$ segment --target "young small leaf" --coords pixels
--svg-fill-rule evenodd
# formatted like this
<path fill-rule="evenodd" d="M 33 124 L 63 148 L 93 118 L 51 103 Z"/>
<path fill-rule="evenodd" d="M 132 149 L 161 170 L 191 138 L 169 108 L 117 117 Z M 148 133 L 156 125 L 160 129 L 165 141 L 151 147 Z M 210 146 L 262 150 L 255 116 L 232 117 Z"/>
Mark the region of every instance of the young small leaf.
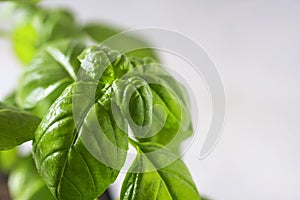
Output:
<path fill-rule="evenodd" d="M 0 103 L 0 150 L 3 150 L 10 149 L 21 144 L 25 142 L 33 139 L 35 131 L 38 126 L 40 122 L 39 118 L 31 114 L 20 109 L 14 107 L 8 106 L 2 103 Z"/>
<path fill-rule="evenodd" d="M 131 115 L 125 115 L 134 134 L 139 141 L 144 142 L 153 142 L 168 146 L 174 153 L 178 153 L 181 142 L 192 135 L 192 125 L 189 106 L 189 99 L 184 87 L 154 61 L 150 59 L 143 59 L 131 58 L 131 67 L 127 73 L 123 75 L 123 77 L 117 81 L 114 87 L 113 86 L 117 104 L 120 106 L 122 111 L 129 110 Z M 134 88 L 129 89 L 128 85 L 132 86 L 131 79 L 137 79 L 143 82 L 143 90 L 136 87 L 135 92 L 131 92 Z M 147 119 L 143 125 L 137 120 L 142 120 Z M 137 96 L 141 98 L 136 98 Z"/>
<path fill-rule="evenodd" d="M 93 46 L 86 48 L 78 57 L 81 63 L 81 67 L 85 72 L 86 75 L 92 80 L 98 82 L 103 85 L 104 84 L 110 84 L 129 70 L 131 66 L 129 61 L 127 57 L 123 54 L 116 50 L 112 50 L 106 46 L 98 45 L 93 45 Z M 81 79 L 84 77 L 80 77 Z"/>
<path fill-rule="evenodd" d="M 151 127 L 152 123 L 152 109 L 153 111 L 152 104 L 153 106 L 152 99 L 152 95 L 151 90 L 147 82 L 142 79 L 141 77 L 131 76 L 121 80 L 116 81 L 113 86 L 114 90 L 114 95 L 115 95 L 114 99 L 120 107 L 123 114 L 128 121 L 131 128 L 137 137 L 144 137 L 149 131 Z"/>

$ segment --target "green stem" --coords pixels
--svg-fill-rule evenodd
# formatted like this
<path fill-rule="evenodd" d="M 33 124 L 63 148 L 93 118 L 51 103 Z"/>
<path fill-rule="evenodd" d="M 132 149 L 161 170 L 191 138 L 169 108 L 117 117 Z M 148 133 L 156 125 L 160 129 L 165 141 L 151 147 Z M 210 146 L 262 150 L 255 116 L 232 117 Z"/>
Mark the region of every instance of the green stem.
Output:
<path fill-rule="evenodd" d="M 130 138 L 128 138 L 130 144 L 135 148 L 138 153 L 142 152 L 141 151 L 139 147 L 138 142 Z"/>

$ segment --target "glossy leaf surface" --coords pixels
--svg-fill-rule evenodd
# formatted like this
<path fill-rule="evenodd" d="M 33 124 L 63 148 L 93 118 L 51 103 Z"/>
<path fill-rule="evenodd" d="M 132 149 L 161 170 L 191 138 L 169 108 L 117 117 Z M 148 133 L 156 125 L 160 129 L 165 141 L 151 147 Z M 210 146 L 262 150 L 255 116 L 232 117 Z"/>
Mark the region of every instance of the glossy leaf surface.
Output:
<path fill-rule="evenodd" d="M 103 193 L 111 183 L 115 181 L 120 169 L 124 162 L 126 157 L 127 145 L 127 135 L 118 128 L 110 115 L 110 110 L 105 109 L 101 100 L 103 92 L 96 90 L 98 84 L 92 83 L 77 82 L 69 86 L 55 102 L 50 108 L 50 112 L 46 115 L 38 129 L 34 142 L 34 147 L 33 149 L 35 162 L 40 173 L 57 198 L 65 200 L 70 199 L 74 200 L 81 199 L 92 199 L 97 197 Z M 86 136 L 90 139 L 87 144 L 92 146 L 94 151 L 87 151 L 88 147 L 83 144 Z M 103 143 L 103 138 L 110 142 L 111 146 Z M 109 166 L 118 166 L 117 171 Z"/>
<path fill-rule="evenodd" d="M 179 153 L 179 146 L 181 142 L 192 134 L 192 126 L 191 117 L 189 111 L 189 99 L 184 87 L 154 61 L 150 59 L 131 59 L 131 68 L 114 86 L 116 101 L 125 115 L 134 134 L 140 142 L 148 142 L 150 141 L 161 144 L 165 146 L 168 145 L 169 149 L 176 153 Z"/>
<path fill-rule="evenodd" d="M 77 80 L 77 72 L 80 66 L 79 62 L 76 58 L 79 53 L 84 49 L 84 45 L 78 42 L 71 40 L 62 40 L 53 43 L 44 48 L 32 61 L 22 74 L 19 80 L 19 85 L 16 96 L 18 105 L 25 109 L 33 109 L 35 113 L 42 117 L 48 110 L 50 106 L 67 86 Z"/>
<path fill-rule="evenodd" d="M 119 80 L 113 85 L 115 94 L 115 99 L 117 103 L 120 107 L 123 115 L 128 121 L 131 128 L 137 137 L 138 136 L 143 137 L 148 131 L 152 124 L 152 95 L 151 90 L 149 86 L 146 81 L 145 82 L 142 78 L 135 76 L 126 77 L 126 79 Z"/>

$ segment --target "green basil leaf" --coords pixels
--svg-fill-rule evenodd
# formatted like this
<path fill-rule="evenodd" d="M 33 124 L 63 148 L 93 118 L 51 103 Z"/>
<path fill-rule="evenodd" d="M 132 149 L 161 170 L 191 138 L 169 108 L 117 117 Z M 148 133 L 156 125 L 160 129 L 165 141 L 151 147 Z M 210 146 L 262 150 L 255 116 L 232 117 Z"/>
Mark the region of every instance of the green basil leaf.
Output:
<path fill-rule="evenodd" d="M 145 143 L 140 145 L 139 143 L 140 151 L 130 169 L 132 172 L 127 174 L 123 183 L 121 194 L 121 200 L 169 200 L 178 199 L 201 200 L 200 196 L 189 172 L 187 168 L 181 159 L 174 159 L 175 155 L 161 149 L 163 147 L 149 143 Z M 173 159 L 176 161 L 165 167 L 163 167 L 166 163 Z M 159 149 L 163 150 L 160 153 L 152 154 L 147 153 L 156 151 Z"/>
<path fill-rule="evenodd" d="M 16 91 L 14 91 L 7 96 L 5 98 L 3 101 L 4 104 L 11 106 L 17 107 L 16 100 Z"/>
<path fill-rule="evenodd" d="M 23 111 L 20 109 L 8 106 L 2 103 L 0 103 L 0 150 L 3 150 L 10 149 L 21 144 L 25 142 L 33 139 L 35 131 L 38 126 L 40 122 L 39 118 L 27 112 Z"/>
<path fill-rule="evenodd" d="M 11 195 L 14 200 L 55 200 L 55 199 L 49 190 L 47 186 L 38 173 L 34 164 L 32 157 L 28 157 L 20 161 L 10 174 L 8 183 L 9 187 L 9 190 Z"/>
<path fill-rule="evenodd" d="M 70 199 L 74 200 L 79 199 L 92 199 L 97 197 L 105 191 L 112 182 L 114 182 L 121 168 L 125 161 L 128 147 L 127 134 L 122 131 L 126 124 L 121 128 L 117 127 L 109 106 L 103 104 L 110 102 L 105 99 L 105 93 L 109 92 L 98 89 L 97 84 L 93 82 L 76 82 L 69 86 L 53 104 L 50 109 L 49 113 L 43 119 L 37 131 L 33 146 L 33 153 L 35 162 L 38 170 L 57 199 L 61 199 L 66 200 Z M 114 170 L 111 166 L 114 166 Z"/>
<path fill-rule="evenodd" d="M 17 55 L 20 59 L 25 64 L 29 63 L 34 56 L 43 45 L 48 42 L 60 39 L 72 38 L 76 38 L 80 37 L 80 29 L 75 22 L 72 14 L 68 10 L 58 9 L 48 10 L 32 5 L 26 6 L 20 6 L 15 11 L 17 16 L 16 20 L 17 22 L 13 31 L 13 47 Z"/>
<path fill-rule="evenodd" d="M 152 93 L 150 88 L 146 81 L 139 77 L 134 76 L 130 76 L 130 77 L 116 81 L 113 86 L 114 90 L 115 97 L 114 98 L 118 105 L 120 106 L 123 116 L 125 116 L 128 121 L 131 128 L 137 137 L 142 137 L 149 132 L 149 128 L 151 127 L 152 123 Z"/>
<path fill-rule="evenodd" d="M 93 46 L 86 48 L 78 57 L 81 63 L 81 68 L 85 70 L 85 74 L 93 80 L 99 82 L 99 84 L 110 84 L 129 70 L 131 66 L 129 61 L 127 57 L 118 51 L 114 50 L 102 45 L 93 45 Z M 81 80 L 85 78 L 80 77 Z"/>
<path fill-rule="evenodd" d="M 16 96 L 18 105 L 22 108 L 27 109 L 34 109 L 34 113 L 42 117 L 48 110 L 50 106 L 67 86 L 74 82 L 76 80 L 77 72 L 80 66 L 79 62 L 76 58 L 79 53 L 84 49 L 84 45 L 73 40 L 61 40 L 48 45 L 36 56 L 22 74 L 19 80 L 19 85 Z"/>
<path fill-rule="evenodd" d="M 134 134 L 139 141 L 144 142 L 154 142 L 166 146 L 175 153 L 179 153 L 180 143 L 184 140 L 192 135 L 193 131 L 190 113 L 189 99 L 186 91 L 184 87 L 162 68 L 153 60 L 149 59 L 143 59 L 131 58 L 131 68 L 121 79 L 117 81 L 114 87 L 113 86 L 117 104 L 120 106 L 122 111 L 129 109 L 130 115 L 124 114 L 129 121 L 129 124 Z M 133 93 L 134 88 L 128 89 L 126 82 L 127 82 L 133 78 L 136 79 L 143 80 L 143 88 L 147 88 L 142 94 L 137 87 Z M 140 123 L 138 120 L 142 121 L 147 118 L 144 124 Z M 137 94 L 141 98 L 136 98 Z M 140 100 L 138 101 L 134 101 L 130 99 Z M 150 107 L 149 103 L 153 104 Z"/>
<path fill-rule="evenodd" d="M 142 138 L 139 140 L 145 142 L 149 141 L 161 144 L 165 146 L 170 144 L 169 149 L 174 153 L 179 151 L 179 146 L 182 141 L 191 136 L 193 132 L 189 107 L 188 109 L 184 104 L 177 94 L 178 94 L 165 80 L 160 77 L 143 76 L 146 81 L 151 83 L 148 85 L 150 86 L 153 98 L 153 116 L 152 123 L 153 125 L 150 131 L 152 137 L 146 138 Z"/>
<path fill-rule="evenodd" d="M 98 24 L 92 23 L 94 24 L 89 24 L 84 27 L 84 31 L 89 35 L 91 39 L 99 43 L 105 42 L 105 45 L 108 46 L 113 49 L 117 49 L 121 51 L 124 50 L 128 49 L 132 49 L 135 51 L 127 52 L 123 52 L 128 56 L 133 56 L 141 58 L 148 57 L 150 57 L 156 60 L 159 60 L 157 54 L 153 50 L 149 48 L 139 49 L 141 47 L 148 47 L 150 46 L 147 42 L 140 38 L 127 34 L 128 35 L 123 35 L 119 39 L 115 39 L 112 41 L 105 41 L 108 39 L 122 32 L 123 31 L 119 29 L 114 27 L 102 24 Z"/>

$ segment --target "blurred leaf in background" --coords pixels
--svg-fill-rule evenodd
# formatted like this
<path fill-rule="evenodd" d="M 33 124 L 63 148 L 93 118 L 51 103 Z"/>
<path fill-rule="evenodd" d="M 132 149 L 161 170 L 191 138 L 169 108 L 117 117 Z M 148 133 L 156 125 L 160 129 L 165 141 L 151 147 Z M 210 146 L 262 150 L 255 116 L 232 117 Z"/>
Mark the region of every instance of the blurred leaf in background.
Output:
<path fill-rule="evenodd" d="M 123 49 L 132 49 L 135 51 L 127 52 L 124 53 L 128 56 L 133 56 L 141 58 L 148 57 L 150 57 L 156 60 L 159 60 L 158 56 L 153 49 L 147 48 L 142 49 L 138 49 L 136 48 L 145 47 L 150 47 L 149 43 L 143 39 L 136 36 L 134 36 L 130 34 L 122 34 L 119 38 L 118 34 L 122 32 L 122 30 L 112 26 L 98 23 L 91 23 L 86 25 L 83 29 L 90 37 L 93 40 L 98 43 L 102 43 L 103 42 L 107 39 L 115 36 L 114 40 L 108 41 L 109 42 L 104 44 L 112 49 L 116 49 L 122 52 Z"/>
<path fill-rule="evenodd" d="M 15 11 L 16 14 L 15 19 L 15 23 L 12 35 L 13 48 L 19 59 L 25 64 L 29 63 L 34 56 L 38 49 L 48 42 L 64 38 L 76 38 L 80 37 L 81 33 L 80 28 L 76 22 L 71 12 L 65 9 L 44 9 L 35 5 L 31 4 L 25 5 L 17 5 Z"/>
<path fill-rule="evenodd" d="M 16 100 L 16 92 L 14 91 L 12 92 L 4 98 L 3 103 L 4 103 L 9 106 L 12 106 L 17 107 Z"/>
<path fill-rule="evenodd" d="M 18 159 L 18 153 L 17 148 L 15 148 L 8 150 L 4 151 L 0 151 L 0 171 L 7 173 L 13 168 L 16 163 Z"/>
<path fill-rule="evenodd" d="M 28 66 L 24 70 L 19 79 L 19 85 L 16 94 L 16 99 L 17 103 L 21 108 L 31 110 L 35 114 L 42 118 L 48 111 L 48 109 L 66 87 L 75 81 L 80 64 L 79 60 L 77 60 L 77 56 L 82 52 L 85 47 L 81 42 L 67 39 L 63 40 L 59 40 L 54 42 L 48 43 L 47 47 L 40 49 L 36 56 L 32 60 Z"/>
<path fill-rule="evenodd" d="M 10 193 L 13 199 L 16 200 L 55 200 L 53 196 L 46 185 L 44 181 L 42 180 L 35 167 L 32 157 L 31 156 L 26 158 L 25 158 L 19 162 L 17 166 L 14 168 L 9 177 L 9 182 L 8 182 Z"/>
<path fill-rule="evenodd" d="M 0 0 L 1 3 L 1 1 L 6 2 L 10 2 L 25 3 L 36 3 L 40 1 L 41 0 Z"/>
<path fill-rule="evenodd" d="M 96 43 L 102 43 L 111 37 L 118 36 L 105 45 L 106 45 L 113 49 L 117 49 L 121 51 L 131 49 L 133 50 L 129 52 L 125 52 L 125 55 L 143 58 L 144 57 L 150 57 L 156 60 L 159 59 L 158 55 L 144 39 L 130 33 L 117 36 L 123 30 L 112 26 L 99 23 L 89 23 L 86 25 L 82 25 L 77 22 L 71 11 L 61 8 L 47 9 L 32 3 L 18 3 L 13 5 L 10 12 L 11 17 L 14 19 L 13 28 L 11 36 L 14 51 L 23 64 L 27 64 L 32 60 L 38 49 L 47 44 L 48 42 L 60 39 L 79 39 L 83 40 L 88 38 L 89 39 Z"/>

